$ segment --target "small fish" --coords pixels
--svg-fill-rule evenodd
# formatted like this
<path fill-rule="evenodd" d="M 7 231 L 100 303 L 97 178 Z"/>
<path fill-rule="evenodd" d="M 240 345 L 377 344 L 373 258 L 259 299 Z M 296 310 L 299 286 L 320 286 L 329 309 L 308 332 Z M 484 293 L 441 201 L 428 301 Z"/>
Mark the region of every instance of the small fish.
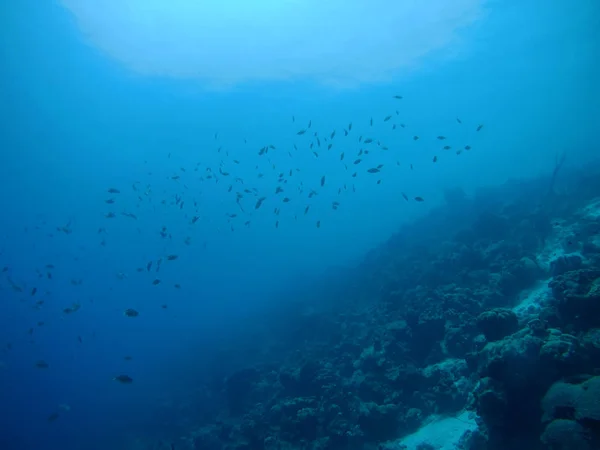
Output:
<path fill-rule="evenodd" d="M 322 187 L 323 185 L 324 187 L 325 181 L 325 176 L 322 176 L 321 179 L 320 183 Z"/>
<path fill-rule="evenodd" d="M 296 134 L 298 135 L 302 135 L 306 133 L 306 130 L 304 129 L 299 130 Z"/>
<path fill-rule="evenodd" d="M 173 261 L 177 259 L 178 259 L 178 255 L 174 254 L 169 254 L 171 255 L 167 255 L 166 259 L 169 261 Z"/>
<path fill-rule="evenodd" d="M 321 221 L 317 221 L 316 223 L 316 227 L 319 228 L 320 228 L 321 224 Z"/>
<path fill-rule="evenodd" d="M 477 132 L 481 130 L 482 129 L 484 125 L 482 124 L 480 124 L 476 129 Z"/>
<path fill-rule="evenodd" d="M 80 309 L 81 305 L 77 303 L 75 303 L 70 307 L 66 307 L 68 308 L 63 309 L 63 313 L 67 314 L 71 314 L 76 312 Z"/>
<path fill-rule="evenodd" d="M 109 188 L 108 191 L 108 193 L 115 194 L 119 194 L 120 192 L 120 190 L 115 188 Z"/>
<path fill-rule="evenodd" d="M 441 135 L 436 137 L 438 138 L 436 139 L 441 140 L 445 140 L 446 138 L 446 137 Z"/>
<path fill-rule="evenodd" d="M 408 196 L 403 192 L 401 192 L 402 197 L 408 202 L 409 200 Z"/>
<path fill-rule="evenodd" d="M 134 381 L 133 380 L 130 376 L 122 374 L 123 375 L 119 375 L 113 378 L 114 381 L 117 381 L 123 384 L 130 384 Z"/>
<path fill-rule="evenodd" d="M 355 165 L 359 164 L 362 160 L 363 159 L 358 158 L 360 159 L 356 159 L 353 163 Z"/>
<path fill-rule="evenodd" d="M 424 202 L 424 199 L 422 197 L 418 196 L 413 199 L 417 202 Z"/>
<path fill-rule="evenodd" d="M 45 369 L 49 368 L 49 364 L 46 362 L 42 360 L 40 360 L 36 362 L 35 365 L 36 368 Z"/>
<path fill-rule="evenodd" d="M 460 118 L 456 118 L 456 121 L 460 124 L 462 124 L 462 120 L 461 122 Z"/>
<path fill-rule="evenodd" d="M 129 308 L 124 311 L 124 315 L 128 317 L 135 317 L 139 316 L 139 312 L 133 309 Z"/>
<path fill-rule="evenodd" d="M 31 291 L 31 296 L 35 296 L 36 292 L 37 292 L 37 288 L 35 286 Z"/>
<path fill-rule="evenodd" d="M 393 98 L 396 99 L 400 100 L 403 99 L 403 96 L 399 95 L 394 95 Z"/>
<path fill-rule="evenodd" d="M 259 209 L 266 198 L 267 197 L 262 197 L 258 199 L 255 205 L 255 209 Z"/>
<path fill-rule="evenodd" d="M 419 136 L 415 135 L 414 137 L 413 135 L 413 140 L 416 141 L 419 139 Z"/>
<path fill-rule="evenodd" d="M 372 174 L 380 172 L 380 169 L 376 168 L 371 168 L 367 170 L 367 172 Z"/>
<path fill-rule="evenodd" d="M 467 145 L 463 148 L 468 151 L 469 150 L 471 149 L 471 146 Z"/>
<path fill-rule="evenodd" d="M 384 118 L 384 122 L 386 122 L 390 120 L 392 116 L 390 115 L 389 115 Z"/>
<path fill-rule="evenodd" d="M 55 413 L 50 414 L 47 419 L 48 422 L 53 422 L 59 418 L 59 414 L 55 412 Z"/>
<path fill-rule="evenodd" d="M 433 160 L 434 163 L 437 162 L 438 159 L 436 155 L 435 157 L 434 155 Z"/>
<path fill-rule="evenodd" d="M 154 279 L 152 282 L 153 285 L 155 286 L 159 284 L 160 284 L 161 280 L 159 279 Z"/>

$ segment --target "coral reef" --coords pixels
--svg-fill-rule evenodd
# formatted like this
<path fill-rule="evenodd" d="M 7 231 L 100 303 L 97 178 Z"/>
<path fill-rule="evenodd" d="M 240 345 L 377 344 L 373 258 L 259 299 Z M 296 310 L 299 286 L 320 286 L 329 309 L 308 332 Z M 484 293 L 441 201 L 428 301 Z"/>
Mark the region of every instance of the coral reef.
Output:
<path fill-rule="evenodd" d="M 326 280 L 296 293 L 298 303 L 283 305 L 273 316 L 258 323 L 252 333 L 262 336 L 261 353 L 238 355 L 237 369 L 224 378 L 221 371 L 215 371 L 215 396 L 221 396 L 223 407 L 215 409 L 214 420 L 194 431 L 195 448 L 240 450 L 303 449 L 342 450 L 392 448 L 443 448 L 418 431 L 445 418 L 456 425 L 461 421 L 469 424 L 455 436 L 459 448 L 475 450 L 524 449 L 600 449 L 600 376 L 600 328 L 600 184 L 576 171 L 561 175 L 568 183 L 562 184 L 553 175 L 548 193 L 540 182 L 514 182 L 467 197 L 462 190 L 447 191 L 446 203 L 417 222 L 406 225 L 383 246 L 373 250 L 358 267 L 330 275 Z"/>

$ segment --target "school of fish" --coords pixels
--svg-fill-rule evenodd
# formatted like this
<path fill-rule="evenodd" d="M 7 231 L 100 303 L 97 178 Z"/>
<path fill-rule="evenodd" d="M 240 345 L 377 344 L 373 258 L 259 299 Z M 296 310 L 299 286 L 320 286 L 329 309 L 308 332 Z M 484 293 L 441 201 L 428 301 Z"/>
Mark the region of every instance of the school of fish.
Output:
<path fill-rule="evenodd" d="M 213 184 L 230 195 L 230 210 L 223 218 L 224 229 L 234 233 L 238 227 L 251 227 L 257 215 L 268 215 L 273 228 L 277 229 L 289 220 L 299 221 L 300 216 L 317 228 L 327 223 L 327 217 L 312 217 L 311 201 L 331 182 L 327 172 L 314 180 L 303 179 L 301 169 L 294 165 L 294 159 L 303 153 L 313 155 L 315 168 L 319 166 L 319 158 L 325 153 L 336 152 L 336 159 L 347 174 L 347 180 L 334 186 L 338 198 L 331 199 L 330 204 L 333 211 L 342 207 L 342 194 L 356 192 L 355 178 L 369 176 L 373 183 L 381 184 L 385 172 L 392 174 L 393 168 L 377 162 L 377 154 L 396 151 L 371 135 L 357 135 L 351 121 L 343 128 L 319 132 L 310 119 L 302 126 L 298 126 L 288 147 L 284 149 L 270 143 L 253 149 L 243 140 L 243 157 L 247 162 L 231 157 L 228 150 L 221 145 L 218 132 L 214 134 L 215 151 L 220 161 L 216 166 L 203 165 L 200 161 L 190 168 L 181 167 L 179 172 L 168 175 L 169 183 L 177 183 L 177 192 L 159 201 L 164 205 L 170 205 L 182 212 L 184 219 L 190 227 L 198 226 L 204 221 L 218 222 L 218 218 L 203 215 L 201 201 L 188 193 L 187 178 L 192 177 L 199 182 Z M 137 221 L 138 215 L 131 211 L 124 211 L 119 208 L 120 197 L 127 191 L 137 197 L 137 206 L 152 201 L 153 187 L 133 180 L 126 186 L 112 186 L 107 188 L 103 206 L 106 223 L 99 227 L 100 245 L 106 246 L 111 222 L 121 217 L 125 220 Z M 431 157 L 432 163 L 437 163 L 441 154 L 451 152 L 456 156 L 473 148 L 468 141 L 456 147 L 448 144 L 450 138 L 440 135 L 427 137 L 415 134 L 406 136 L 415 146 L 427 141 L 439 151 Z M 164 282 L 159 276 L 162 264 L 177 264 L 179 255 L 169 252 L 134 269 L 138 272 L 151 272 L 150 285 L 157 286 Z M 10 267 L 4 266 L 2 272 L 13 291 L 39 299 L 34 302 L 34 308 L 40 309 L 44 303 L 36 287 L 26 288 L 11 277 Z M 407 125 L 399 120 L 400 114 L 397 110 L 380 118 L 381 124 L 406 134 Z M 47 264 L 36 272 L 39 278 L 53 279 L 54 264 Z M 417 193 L 412 195 L 400 192 L 400 196 L 407 202 L 423 203 L 426 199 Z M 288 164 L 284 167 L 275 163 L 270 156 L 277 152 L 285 152 Z M 121 314 L 134 321 L 141 313 L 133 308 L 125 308 Z M 113 380 L 123 384 L 131 384 L 134 380 L 126 374 L 114 375 Z M 173 236 L 165 225 L 156 231 L 162 239 L 172 240 Z M 66 315 L 75 314 L 81 306 L 78 302 L 61 310 Z M 73 232 L 70 221 L 55 230 L 68 235 Z M 400 155 L 395 165 L 415 170 L 412 161 L 401 161 Z M 37 369 L 50 369 L 50 363 L 40 360 L 33 364 Z M 192 245 L 192 235 L 182 238 L 183 245 Z M 483 124 L 472 125 L 473 132 L 479 133 L 483 128 Z M 281 210 L 289 204 L 294 205 L 292 212 L 287 207 L 284 221 Z M 378 120 L 371 117 L 366 125 L 371 129 Z M 456 127 L 470 127 L 456 117 Z M 71 279 L 69 284 L 76 286 L 82 283 L 82 279 Z M 404 96 L 392 95 L 393 102 L 401 102 Z M 255 182 L 264 179 L 273 180 L 266 190 L 264 182 Z M 59 415 L 54 412 L 47 420 L 54 421 Z M 243 177 L 236 173 L 237 166 L 242 168 Z M 294 127 L 298 123 L 293 115 L 290 119 Z M 117 277 L 122 280 L 128 276 L 118 272 Z M 181 284 L 175 283 L 171 287 L 181 290 Z M 77 341 L 83 344 L 83 336 L 77 336 Z M 12 349 L 12 343 L 6 343 L 6 350 Z M 128 355 L 123 358 L 129 362 L 133 358 Z M 44 326 L 44 322 L 37 322 L 38 327 Z M 204 241 L 202 245 L 205 249 L 208 243 Z M 33 326 L 28 333 L 33 336 Z M 254 173 L 250 179 L 247 173 Z"/>

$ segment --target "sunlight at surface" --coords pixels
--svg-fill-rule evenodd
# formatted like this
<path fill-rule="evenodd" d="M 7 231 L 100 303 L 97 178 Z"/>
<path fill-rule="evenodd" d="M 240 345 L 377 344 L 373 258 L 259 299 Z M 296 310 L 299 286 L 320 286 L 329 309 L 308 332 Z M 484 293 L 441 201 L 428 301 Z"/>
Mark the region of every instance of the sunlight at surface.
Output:
<path fill-rule="evenodd" d="M 199 79 L 209 84 L 220 86 L 255 80 L 310 79 L 323 83 L 354 87 L 357 83 L 385 81 L 402 69 L 414 68 L 424 56 L 434 51 L 449 50 L 457 44 L 459 30 L 476 22 L 483 14 L 482 0 L 405 0 L 400 2 L 388 0 L 261 0 L 257 1 L 235 0 L 107 0 L 100 2 L 93 0 L 61 0 L 62 4 L 74 14 L 82 32 L 92 44 L 134 71 L 142 74 Z"/>

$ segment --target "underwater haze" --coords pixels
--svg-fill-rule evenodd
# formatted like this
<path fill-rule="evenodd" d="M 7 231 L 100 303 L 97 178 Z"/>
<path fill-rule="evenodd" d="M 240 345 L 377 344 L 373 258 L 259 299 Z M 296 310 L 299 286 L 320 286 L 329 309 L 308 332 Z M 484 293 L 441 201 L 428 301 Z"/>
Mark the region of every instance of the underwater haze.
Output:
<path fill-rule="evenodd" d="M 600 317 L 600 163 L 600 4 L 596 1 L 392 0 L 202 0 L 49 0 L 19 0 L 0 4 L 0 450 L 290 449 L 479 448 L 599 449 L 600 412 L 584 408 L 567 417 L 555 417 L 542 406 L 569 376 L 579 380 L 568 388 L 597 393 L 600 400 L 600 323 L 581 324 L 581 317 Z M 526 338 L 527 358 L 561 347 L 560 356 L 538 372 L 554 376 L 516 387 L 491 367 L 489 354 L 504 355 L 499 343 Z M 523 413 L 537 425 L 497 424 L 519 410 L 512 402 L 525 392 L 536 392 Z M 575 306 L 561 309 L 566 301 L 570 275 L 582 286 Z M 497 402 L 485 402 L 492 386 L 504 386 Z M 551 300 L 522 308 L 531 293 Z M 515 373 L 521 357 L 502 362 Z M 563 434 L 583 437 L 564 443 Z"/>

